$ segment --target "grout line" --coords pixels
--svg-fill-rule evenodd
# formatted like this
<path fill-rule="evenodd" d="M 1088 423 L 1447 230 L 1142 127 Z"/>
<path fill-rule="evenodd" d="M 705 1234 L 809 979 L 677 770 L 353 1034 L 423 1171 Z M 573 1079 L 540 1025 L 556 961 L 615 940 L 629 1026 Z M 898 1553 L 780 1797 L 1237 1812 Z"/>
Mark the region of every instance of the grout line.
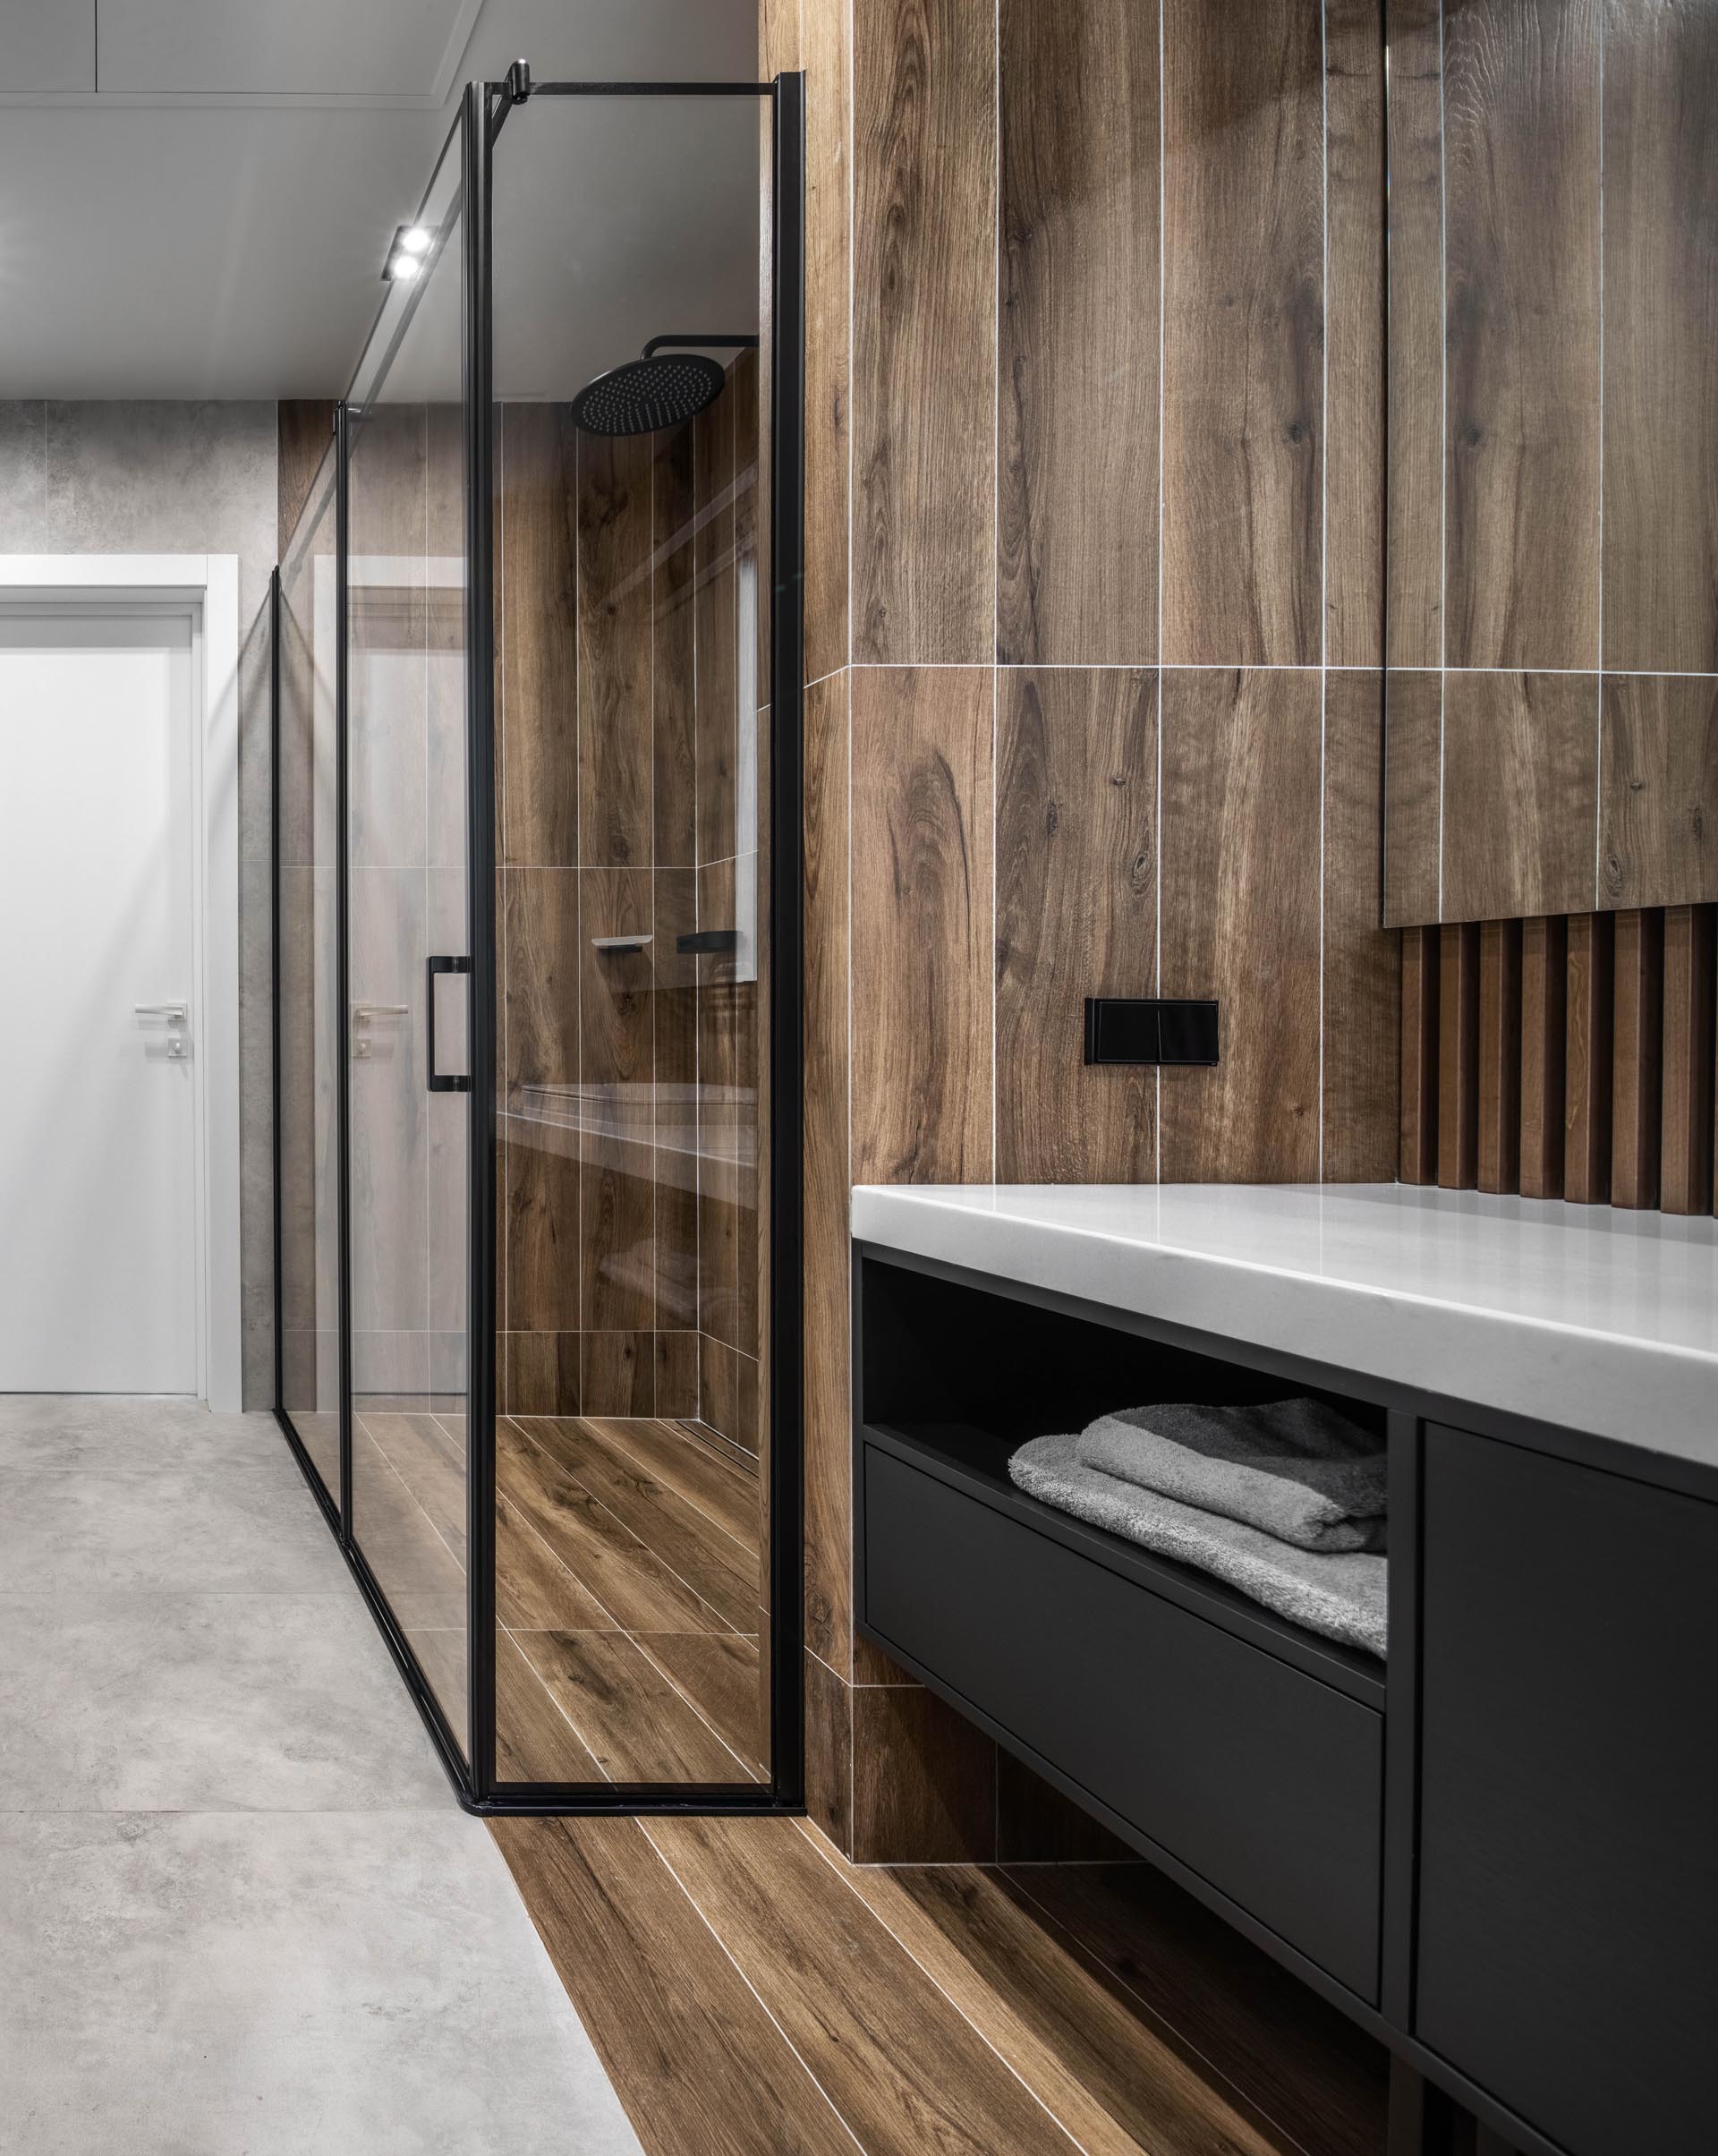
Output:
<path fill-rule="evenodd" d="M 634 1815 L 635 1824 L 647 1843 L 754 1998 L 790 2052 L 829 2107 L 832 2115 L 864 2156 L 863 2143 L 783 2025 L 769 2006 L 717 1929 L 653 1836 L 644 1817 Z"/>
<path fill-rule="evenodd" d="M 1084 2144 L 966 2009 L 943 1984 L 846 1875 L 847 1868 L 842 1860 L 808 1836 L 814 1852 L 871 1917 L 959 2016 L 1074 2146 L 1086 2156 Z M 949 1869 L 982 1869 L 976 1864 Z"/>
<path fill-rule="evenodd" d="M 1166 390 L 1166 316 L 1169 268 L 1167 247 L 1166 36 L 1164 0 L 1158 0 L 1158 155 L 1159 175 L 1158 234 L 1159 348 L 1157 546 L 1155 783 L 1154 789 L 1154 994 L 1162 996 L 1163 839 L 1164 831 L 1163 755 L 1166 714 L 1163 619 L 1164 616 Z M 1153 1179 L 1161 1188 L 1162 1178 L 1162 1073 L 1161 1066 L 1152 1074 L 1154 1099 Z"/>
<path fill-rule="evenodd" d="M 1440 608 L 1438 811 L 1438 912 L 1441 918 L 1444 911 L 1445 767 L 1448 581 L 1448 367 L 1446 328 L 1448 314 L 1447 162 L 1445 92 L 1444 0 L 1439 0 L 1438 26 L 1440 232 L 1439 334 L 1440 377 Z"/>
<path fill-rule="evenodd" d="M 1603 513 L 1604 432 L 1604 115 L 1605 9 L 1598 10 L 1597 103 L 1598 192 L 1597 267 L 1597 394 L 1598 403 L 1597 513 L 1597 558 L 1595 563 L 1597 591 L 1595 751 L 1595 788 L 1594 850 L 1594 905 L 1596 909 L 1602 899 L 1603 774 Z"/>
<path fill-rule="evenodd" d="M 1318 1182 L 1325 1180 L 1326 1069 L 1326 963 L 1327 800 L 1329 786 L 1328 728 L 1328 657 L 1330 601 L 1330 526 L 1328 496 L 1329 428 L 1329 363 L 1331 307 L 1330 247 L 1330 161 L 1328 4 L 1321 0 L 1322 168 L 1323 198 L 1321 486 L 1320 780 L 1319 825 L 1319 967 L 1316 1160 Z"/>

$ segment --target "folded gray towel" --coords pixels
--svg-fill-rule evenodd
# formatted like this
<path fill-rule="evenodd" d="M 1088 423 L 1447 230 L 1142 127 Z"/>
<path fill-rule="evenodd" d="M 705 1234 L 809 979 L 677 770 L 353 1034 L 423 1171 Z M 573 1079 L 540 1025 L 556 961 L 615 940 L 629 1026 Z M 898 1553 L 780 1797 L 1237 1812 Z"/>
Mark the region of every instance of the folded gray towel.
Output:
<path fill-rule="evenodd" d="M 1382 1657 L 1386 1654 L 1387 1558 L 1369 1553 L 1317 1554 L 1295 1547 L 1251 1526 L 1186 1504 L 1081 1463 L 1076 1436 L 1064 1434 L 1034 1439 L 1015 1453 L 1008 1464 L 1014 1483 L 1044 1502 L 1152 1550 L 1222 1579 L 1246 1595 L 1307 1629 Z"/>
<path fill-rule="evenodd" d="M 1386 1455 L 1377 1439 L 1323 1402 L 1302 1396 L 1259 1405 L 1158 1404 L 1118 1411 L 1094 1420 L 1078 1438 L 1078 1460 L 1087 1467 L 1249 1525 L 1305 1549 L 1322 1552 L 1382 1551 L 1386 1547 Z"/>

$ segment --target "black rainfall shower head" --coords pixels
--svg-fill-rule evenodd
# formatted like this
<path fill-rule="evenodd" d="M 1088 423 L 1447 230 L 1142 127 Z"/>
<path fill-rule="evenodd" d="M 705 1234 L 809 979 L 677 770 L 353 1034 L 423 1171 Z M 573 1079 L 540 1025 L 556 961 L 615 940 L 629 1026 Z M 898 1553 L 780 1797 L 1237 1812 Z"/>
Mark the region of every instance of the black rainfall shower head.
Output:
<path fill-rule="evenodd" d="M 584 430 L 608 437 L 633 436 L 685 423 L 703 410 L 722 392 L 727 376 L 720 363 L 698 351 L 678 350 L 659 358 L 660 347 L 713 346 L 723 348 L 757 347 L 757 337 L 663 337 L 647 342 L 641 357 L 599 375 L 573 399 L 572 411 L 575 424 Z"/>

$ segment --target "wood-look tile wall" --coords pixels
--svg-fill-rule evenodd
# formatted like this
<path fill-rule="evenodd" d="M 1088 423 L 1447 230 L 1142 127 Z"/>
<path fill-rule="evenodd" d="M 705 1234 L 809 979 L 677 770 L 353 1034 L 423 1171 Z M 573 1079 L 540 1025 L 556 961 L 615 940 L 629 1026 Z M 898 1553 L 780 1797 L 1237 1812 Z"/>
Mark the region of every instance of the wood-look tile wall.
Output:
<path fill-rule="evenodd" d="M 516 1412 L 652 1415 L 701 1421 L 744 1452 L 758 1449 L 757 1185 L 745 1144 L 756 1132 L 759 1051 L 755 984 L 736 981 L 731 959 L 679 952 L 679 935 L 735 922 L 740 560 L 755 547 L 757 363 L 749 353 L 735 366 L 729 390 L 689 427 L 616 441 L 580 433 L 565 405 L 508 405 L 500 413 L 498 564 L 503 1146 L 498 1192 L 503 1404 Z M 600 950 L 595 938 L 647 936 L 637 950 Z M 712 1167 L 710 1147 L 735 1156 Z"/>
<path fill-rule="evenodd" d="M 1710 0 L 1389 0 L 1391 198 L 1388 916 L 1393 924 L 1467 921 L 1697 904 L 1718 899 L 1718 189 L 1710 122 L 1718 90 L 1718 6 Z"/>
<path fill-rule="evenodd" d="M 762 0 L 764 70 L 804 65 L 808 80 L 806 902 L 807 1625 L 812 1811 L 846 1850 L 880 1859 L 988 1854 L 1008 1806 L 989 1743 L 853 1635 L 847 1197 L 854 1181 L 1389 1178 L 1397 1153 L 1399 944 L 1378 928 L 1382 839 L 1383 57 L 1382 8 L 1353 0 Z M 1085 1070 L 1080 1008 L 1090 993 L 1220 996 L 1225 1050 L 1215 1071 Z"/>
<path fill-rule="evenodd" d="M 1714 1211 L 1715 1004 L 1714 908 L 1703 905 L 1405 929 L 1400 1179 L 1407 1182 L 1692 1215 Z"/>

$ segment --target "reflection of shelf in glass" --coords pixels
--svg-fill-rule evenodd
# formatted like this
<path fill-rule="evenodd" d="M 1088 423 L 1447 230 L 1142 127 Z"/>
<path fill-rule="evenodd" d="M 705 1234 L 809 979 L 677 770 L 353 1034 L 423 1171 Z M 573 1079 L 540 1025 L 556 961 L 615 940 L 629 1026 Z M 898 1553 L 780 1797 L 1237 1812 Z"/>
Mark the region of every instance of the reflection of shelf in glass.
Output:
<path fill-rule="evenodd" d="M 615 1164 L 646 1180 L 753 1203 L 757 1150 L 757 1095 L 753 1089 L 712 1085 L 614 1084 L 523 1085 L 506 1108 L 502 1122 L 517 1140 L 547 1150 L 571 1152 L 580 1138 L 598 1139 L 621 1155 Z"/>

